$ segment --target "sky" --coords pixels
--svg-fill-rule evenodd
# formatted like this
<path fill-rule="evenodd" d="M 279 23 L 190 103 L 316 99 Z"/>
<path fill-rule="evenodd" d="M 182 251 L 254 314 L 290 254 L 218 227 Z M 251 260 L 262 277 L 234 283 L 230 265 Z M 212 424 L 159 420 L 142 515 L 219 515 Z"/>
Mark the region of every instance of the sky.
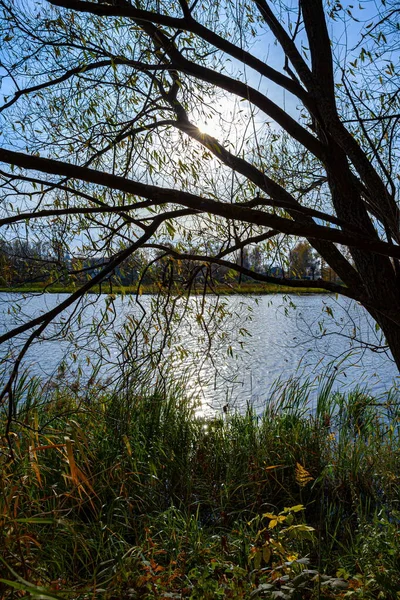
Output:
<path fill-rule="evenodd" d="M 218 138 L 223 143 L 227 133 L 221 128 L 219 114 L 225 121 L 224 130 L 228 122 L 234 122 L 238 126 L 230 129 L 229 138 L 238 147 L 242 133 L 245 131 L 246 123 L 250 122 L 250 127 L 257 128 L 267 122 L 271 122 L 271 130 L 279 130 L 279 126 L 261 112 L 256 113 L 250 118 L 250 110 L 247 102 L 238 102 L 228 96 L 220 99 L 217 104 L 215 117 L 208 118 L 204 115 L 197 118 L 197 122 L 203 131 Z M 337 19 L 329 21 L 329 31 L 334 44 L 335 53 L 342 64 L 354 59 L 359 52 L 359 48 L 352 50 L 356 46 L 360 36 L 360 31 L 376 14 L 379 3 L 372 0 L 354 4 L 353 18 L 340 11 Z M 241 79 L 253 87 L 259 89 L 296 119 L 300 119 L 299 101 L 289 93 L 268 80 L 261 78 L 259 74 L 235 60 L 231 60 L 231 71 L 242 71 Z M 262 32 L 258 27 L 251 52 L 277 70 L 283 72 L 284 62 L 284 56 L 278 45 L 274 44 L 274 37 L 268 32 Z M 4 78 L 1 93 L 10 94 L 10 79 Z M 299 35 L 299 42 L 304 41 L 304 34 L 300 30 Z M 294 0 L 288 0 L 292 6 L 298 5 Z M 342 4 L 346 7 L 352 5 L 348 2 Z"/>
<path fill-rule="evenodd" d="M 342 61 L 352 61 L 359 51 L 350 52 L 359 39 L 361 28 L 377 14 L 377 7 L 381 2 L 373 0 L 365 0 L 361 2 L 343 2 L 344 7 L 353 6 L 352 13 L 356 20 L 351 19 L 348 15 L 340 14 L 336 21 L 330 21 L 329 28 L 331 38 L 335 41 L 335 52 Z M 290 93 L 280 88 L 271 82 L 261 81 L 259 75 L 249 68 L 239 64 L 235 59 L 231 59 L 234 68 L 239 67 L 244 73 L 244 77 L 249 84 L 257 88 L 260 86 L 264 92 L 268 93 L 269 97 L 293 115 L 297 114 L 296 99 L 292 97 Z M 267 61 L 269 65 L 278 70 L 283 71 L 284 59 L 279 47 L 275 44 L 273 36 L 268 32 L 261 33 L 258 27 L 255 43 L 250 51 L 261 59 Z M 0 76 L 2 77 L 0 95 L 9 95 L 13 87 L 12 82 L 0 65 Z M 290 4 L 294 5 L 298 3 L 294 0 L 289 0 Z M 1 46 L 0 48 L 0 63 L 1 61 Z M 300 34 L 299 40 L 303 39 Z"/>

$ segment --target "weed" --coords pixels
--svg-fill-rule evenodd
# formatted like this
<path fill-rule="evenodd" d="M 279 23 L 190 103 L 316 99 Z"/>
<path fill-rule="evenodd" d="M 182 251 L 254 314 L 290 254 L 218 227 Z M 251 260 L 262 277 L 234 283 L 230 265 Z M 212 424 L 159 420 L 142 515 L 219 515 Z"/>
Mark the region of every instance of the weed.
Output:
<path fill-rule="evenodd" d="M 400 590 L 399 509 L 400 446 L 397 401 L 393 392 L 382 402 L 361 389 L 344 396 L 333 392 L 329 381 L 322 385 L 316 411 L 311 414 L 308 406 L 309 388 L 292 382 L 277 388 L 263 415 L 257 415 L 250 406 L 245 413 L 201 418 L 179 389 L 165 391 L 134 388 L 107 393 L 97 388 L 81 397 L 61 384 L 44 398 L 36 381 L 28 402 L 19 404 L 7 439 L 1 440 L 0 503 L 0 597 L 7 599 L 27 595 L 54 598 L 193 598 L 346 598 L 396 598 Z M 8 444 L 12 444 L 13 460 Z"/>

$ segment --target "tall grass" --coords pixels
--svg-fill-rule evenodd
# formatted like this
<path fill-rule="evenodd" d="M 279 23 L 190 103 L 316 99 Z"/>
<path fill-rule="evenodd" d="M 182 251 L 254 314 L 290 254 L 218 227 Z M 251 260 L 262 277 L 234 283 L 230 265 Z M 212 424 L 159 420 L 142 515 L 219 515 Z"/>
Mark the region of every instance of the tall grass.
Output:
<path fill-rule="evenodd" d="M 107 393 L 94 388 L 80 397 L 59 386 L 48 398 L 36 387 L 25 404 L 20 405 L 11 428 L 12 454 L 5 438 L 1 443 L 0 508 L 0 597 L 9 598 L 16 594 L 106 597 L 161 598 L 171 597 L 215 598 L 218 594 L 233 598 L 248 598 L 263 585 L 281 589 L 288 577 L 294 581 L 307 561 L 319 571 L 335 577 L 338 571 L 341 583 L 360 598 L 396 598 L 400 588 L 399 499 L 400 455 L 400 416 L 398 398 L 394 392 L 379 400 L 359 388 L 346 395 L 332 392 L 332 377 L 321 384 L 314 412 L 309 411 L 310 386 L 294 380 L 276 388 L 262 416 L 249 407 L 245 412 L 202 418 L 180 388 L 166 391 L 132 388 Z M 320 577 L 317 589 L 304 584 L 300 596 L 292 589 L 287 597 L 337 597 L 333 585 L 325 588 Z M 275 527 L 271 515 L 282 515 Z M 283 528 L 294 521 L 298 529 Z M 295 507 L 293 514 L 284 507 Z"/>

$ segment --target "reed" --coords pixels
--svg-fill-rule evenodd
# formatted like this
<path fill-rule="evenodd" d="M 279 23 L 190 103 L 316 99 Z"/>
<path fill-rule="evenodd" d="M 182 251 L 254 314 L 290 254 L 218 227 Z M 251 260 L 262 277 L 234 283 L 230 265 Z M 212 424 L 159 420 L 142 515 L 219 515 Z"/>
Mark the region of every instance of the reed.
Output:
<path fill-rule="evenodd" d="M 250 405 L 244 414 L 236 413 L 203 417 L 181 389 L 144 389 L 138 385 L 107 392 L 95 387 L 81 396 L 60 385 L 48 395 L 35 381 L 25 393 L 29 401 L 20 403 L 8 440 L 1 441 L 0 510 L 0 597 L 9 598 L 27 595 L 47 597 L 156 598 L 236 598 L 265 597 L 279 590 L 289 598 L 345 597 L 396 598 L 400 592 L 399 495 L 400 459 L 400 412 L 396 391 L 375 399 L 363 388 L 344 395 L 333 391 L 333 376 L 322 380 L 314 412 L 309 409 L 311 385 L 294 380 L 277 385 L 263 414 L 257 414 Z"/>

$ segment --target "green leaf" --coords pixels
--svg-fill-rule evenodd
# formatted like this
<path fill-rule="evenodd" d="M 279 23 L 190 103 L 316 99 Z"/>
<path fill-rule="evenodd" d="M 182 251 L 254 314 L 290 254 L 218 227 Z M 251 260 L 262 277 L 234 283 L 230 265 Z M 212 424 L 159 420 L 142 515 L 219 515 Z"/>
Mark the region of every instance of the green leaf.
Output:
<path fill-rule="evenodd" d="M 53 594 L 48 592 L 43 588 L 34 586 L 33 584 L 29 584 L 28 582 L 24 583 L 4 579 L 0 579 L 0 583 L 3 583 L 15 589 L 26 592 L 38 599 L 43 600 L 59 600 L 63 596 Z"/>
<path fill-rule="evenodd" d="M 31 518 L 21 518 L 15 519 L 15 522 L 23 523 L 40 524 L 53 524 L 57 522 L 57 520 L 49 518 L 38 518 L 33 517 Z"/>
<path fill-rule="evenodd" d="M 304 505 L 301 504 L 290 507 L 285 507 L 283 511 L 281 512 L 286 513 L 292 512 L 296 513 L 304 510 L 305 509 Z"/>

